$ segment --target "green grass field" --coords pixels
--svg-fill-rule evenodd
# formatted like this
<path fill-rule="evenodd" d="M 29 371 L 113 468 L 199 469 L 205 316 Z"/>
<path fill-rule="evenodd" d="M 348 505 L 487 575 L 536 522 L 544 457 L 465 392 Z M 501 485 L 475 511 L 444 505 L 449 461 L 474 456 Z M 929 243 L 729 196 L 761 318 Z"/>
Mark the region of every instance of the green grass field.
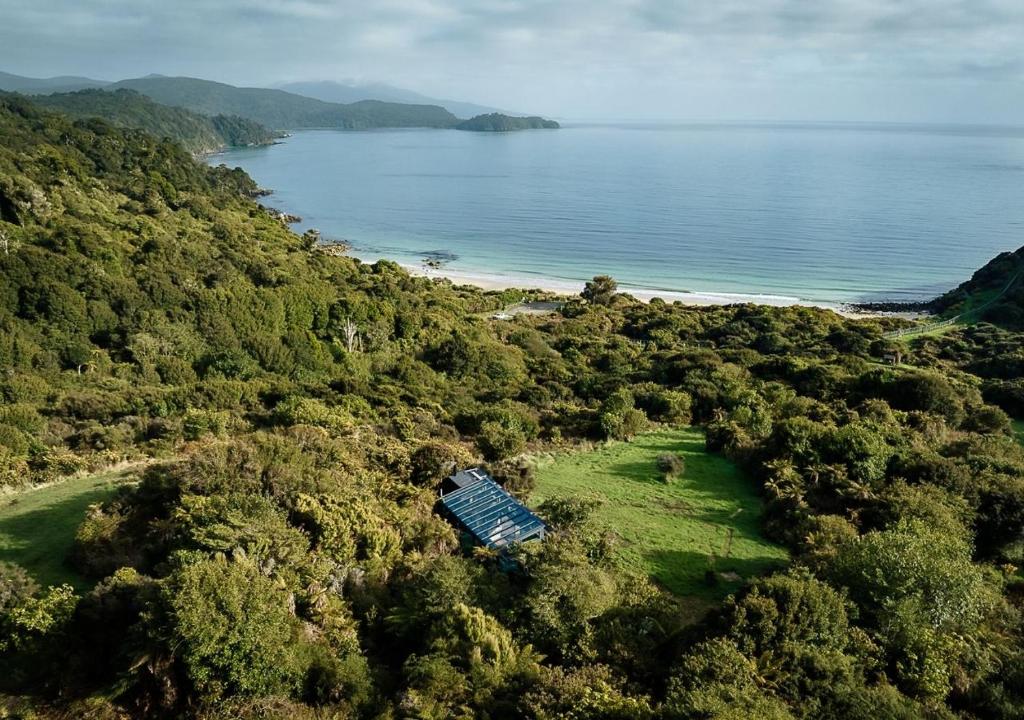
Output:
<path fill-rule="evenodd" d="M 761 504 L 752 482 L 725 458 L 705 452 L 702 430 L 692 428 L 645 433 L 628 443 L 612 443 L 593 451 L 559 455 L 554 461 L 539 464 L 536 488 L 530 499 L 534 507 L 547 498 L 572 496 L 596 499 L 602 503 L 595 513 L 597 521 L 622 537 L 621 560 L 625 565 L 646 573 L 676 595 L 715 599 L 737 588 L 742 581 L 788 559 L 786 550 L 766 540 L 759 531 Z M 686 464 L 684 475 L 670 484 L 663 483 L 654 463 L 661 452 L 681 452 Z M 721 580 L 716 587 L 709 587 L 704 579 L 711 555 L 717 556 L 714 566 Z M 729 530 L 733 531 L 730 549 Z"/>
<path fill-rule="evenodd" d="M 78 527 L 90 505 L 104 501 L 114 494 L 117 487 L 133 477 L 131 468 L 71 478 L 59 483 L 30 490 L 0 498 L 0 561 L 14 562 L 22 566 L 42 585 L 69 583 L 79 590 L 89 589 L 93 584 L 73 571 L 64 561 L 71 547 Z"/>

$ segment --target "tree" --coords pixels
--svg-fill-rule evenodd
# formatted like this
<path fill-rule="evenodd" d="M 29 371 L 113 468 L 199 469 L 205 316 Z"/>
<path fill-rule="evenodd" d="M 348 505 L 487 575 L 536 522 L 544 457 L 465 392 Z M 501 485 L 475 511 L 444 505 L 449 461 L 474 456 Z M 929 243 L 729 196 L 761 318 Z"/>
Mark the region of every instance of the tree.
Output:
<path fill-rule="evenodd" d="M 342 330 L 345 340 L 346 350 L 350 353 L 358 349 L 362 349 L 362 345 L 358 327 L 350 317 L 346 316 L 343 321 L 342 326 Z"/>
<path fill-rule="evenodd" d="M 412 468 L 411 481 L 418 486 L 434 489 L 447 477 L 470 463 L 473 458 L 463 445 L 436 441 L 425 442 L 413 452 L 410 458 Z"/>
<path fill-rule="evenodd" d="M 319 230 L 312 228 L 306 230 L 301 237 L 303 247 L 307 250 L 311 250 L 319 244 L 321 240 L 321 234 Z"/>
<path fill-rule="evenodd" d="M 948 527 L 931 527 L 918 520 L 902 520 L 891 528 L 867 533 L 842 548 L 827 573 L 834 582 L 847 588 L 879 641 L 886 648 L 900 687 L 916 697 L 940 700 L 948 694 L 957 665 L 969 648 L 969 641 L 985 617 L 995 606 L 997 597 L 981 570 L 971 562 L 971 547 L 965 538 Z"/>
<path fill-rule="evenodd" d="M 586 282 L 584 289 L 581 293 L 581 297 L 589 303 L 595 305 L 609 305 L 617 290 L 617 283 L 612 277 L 605 275 L 597 275 L 592 280 Z"/>
<path fill-rule="evenodd" d="M 204 700 L 215 701 L 231 695 L 252 696 L 287 694 L 297 687 L 299 669 L 293 647 L 296 629 L 295 620 L 289 612 L 285 593 L 249 563 L 220 560 L 203 560 L 183 567 L 172 575 L 163 593 L 169 624 L 164 630 L 168 642 L 180 659 L 199 696 Z"/>
<path fill-rule="evenodd" d="M 540 672 L 540 657 L 530 645 L 518 645 L 510 631 L 480 609 L 460 602 L 448 608 L 436 626 L 428 655 L 411 655 L 404 667 L 411 689 L 402 704 L 409 716 L 425 718 L 474 717 L 509 717 L 524 689 L 534 683 Z"/>
<path fill-rule="evenodd" d="M 604 665 L 590 665 L 574 670 L 565 670 L 559 667 L 544 670 L 540 682 L 523 697 L 523 703 L 530 716 L 542 720 L 649 720 L 655 716 L 649 697 L 632 695 L 627 692 L 624 681 Z"/>
<path fill-rule="evenodd" d="M 477 438 L 477 444 L 487 460 L 500 460 L 512 457 L 521 453 L 526 448 L 526 437 L 524 431 L 516 425 L 507 424 L 497 420 L 488 420 L 481 425 L 479 434 Z"/>
<path fill-rule="evenodd" d="M 683 658 L 670 680 L 664 708 L 664 717 L 668 720 L 743 720 L 754 717 L 769 720 L 794 720 L 786 704 L 761 689 L 759 685 L 760 675 L 756 664 L 741 653 L 732 642 L 722 637 L 698 644 Z"/>

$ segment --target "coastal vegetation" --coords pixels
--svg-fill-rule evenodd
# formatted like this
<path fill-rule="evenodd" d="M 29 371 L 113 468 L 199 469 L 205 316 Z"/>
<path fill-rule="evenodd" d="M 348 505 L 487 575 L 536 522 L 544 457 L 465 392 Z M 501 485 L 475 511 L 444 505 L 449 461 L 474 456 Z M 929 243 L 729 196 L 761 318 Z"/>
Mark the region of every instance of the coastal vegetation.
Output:
<path fill-rule="evenodd" d="M 270 144 L 281 135 L 254 122 L 238 116 L 218 115 L 206 116 L 181 108 L 158 104 L 147 97 L 134 91 L 122 89 L 111 92 L 97 89 L 66 93 L 58 93 L 34 97 L 33 101 L 36 105 L 58 111 L 74 118 L 101 118 L 117 126 L 142 130 L 159 138 L 168 138 L 178 143 L 191 153 L 198 155 L 213 153 L 227 148 Z"/>
<path fill-rule="evenodd" d="M 353 97 L 357 89 L 328 83 L 297 83 L 294 87 L 307 93 L 265 88 L 244 88 L 195 78 L 154 75 L 108 83 L 79 78 L 56 78 L 41 80 L 0 73 L 0 90 L 31 94 L 37 104 L 77 118 L 99 117 L 119 126 L 141 129 L 158 137 L 170 137 L 198 155 L 232 147 L 266 144 L 273 141 L 282 131 L 307 128 L 332 128 L 350 130 L 411 127 L 448 128 L 475 131 L 503 131 L 559 127 L 558 123 L 538 117 L 514 117 L 494 112 L 477 115 L 465 121 L 438 104 L 415 99 L 419 96 L 394 89 L 385 95 L 395 100 L 367 99 L 348 101 L 328 99 Z M 456 108 L 481 109 L 466 103 L 455 103 Z"/>
<path fill-rule="evenodd" d="M 331 128 L 353 130 L 392 127 L 420 127 L 449 128 L 458 124 L 458 119 L 442 107 L 367 100 L 348 104 L 331 103 L 279 90 L 260 88 L 242 88 L 222 83 L 186 77 L 150 76 L 113 83 L 108 89 L 128 88 L 146 96 L 161 104 L 180 107 L 206 115 L 227 115 L 245 118 L 275 130 L 288 130 L 306 128 Z"/>
<path fill-rule="evenodd" d="M 1024 252 L 1019 250 L 1000 254 L 975 273 L 972 278 L 937 299 L 928 306 L 931 311 L 947 317 L 955 316 L 966 321 L 994 323 L 1017 330 L 1024 329 L 1024 283 L 1021 278 L 1024 273 Z"/>
<path fill-rule="evenodd" d="M 346 104 L 366 100 L 372 100 L 408 104 L 441 106 L 459 118 L 467 118 L 496 111 L 494 109 L 472 103 L 434 98 L 414 91 L 380 83 L 374 83 L 353 85 L 331 81 L 299 81 L 276 86 L 288 92 L 329 102 Z"/>
<path fill-rule="evenodd" d="M 986 323 L 915 341 L 899 366 L 883 366 L 894 319 L 851 320 L 819 308 L 742 305 L 703 308 L 630 298 L 605 276 L 553 313 L 490 320 L 511 296 L 410 275 L 392 262 L 367 263 L 317 250 L 315 236 L 298 237 L 253 200 L 256 184 L 241 171 L 202 166 L 175 142 L 94 119 L 74 120 L 3 95 L 0 114 L 0 485 L 25 504 L 46 484 L 79 500 L 40 505 L 37 533 L 81 519 L 66 557 L 22 567 L 9 546 L 0 569 L 0 690 L 5 714 L 40 717 L 363 718 L 937 718 L 1017 718 L 1024 712 L 1024 453 L 1010 419 L 1024 419 L 1024 333 Z M 501 557 L 470 547 L 433 511 L 438 485 L 452 468 L 477 463 L 538 509 L 552 532 Z M 81 503 L 73 483 L 126 461 L 140 461 L 139 478 Z M 527 462 L 549 452 L 558 458 L 548 467 Z M 76 579 L 54 572 L 66 560 Z"/>
<path fill-rule="evenodd" d="M 503 132 L 532 129 L 559 129 L 559 123 L 536 116 L 526 117 L 514 117 L 499 113 L 491 113 L 476 116 L 472 118 L 458 123 L 455 128 L 461 130 L 491 132 Z"/>

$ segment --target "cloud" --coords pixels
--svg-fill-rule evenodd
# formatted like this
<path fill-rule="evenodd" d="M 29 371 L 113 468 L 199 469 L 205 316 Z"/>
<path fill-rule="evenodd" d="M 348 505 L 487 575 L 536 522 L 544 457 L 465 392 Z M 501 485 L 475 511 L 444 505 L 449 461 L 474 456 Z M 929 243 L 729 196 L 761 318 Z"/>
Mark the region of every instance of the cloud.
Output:
<path fill-rule="evenodd" d="M 800 96 L 799 109 L 837 107 L 827 88 L 841 84 L 854 96 L 915 84 L 914 97 L 923 98 L 946 87 L 951 95 L 996 96 L 1011 83 L 1019 94 L 1024 72 L 1024 4 L 1018 0 L 493 0 L 217 0 L 0 0 L 2 69 L 25 74 L 92 74 L 113 79 L 155 72 L 196 75 L 245 84 L 268 84 L 279 80 L 355 78 L 410 85 L 425 92 L 559 114 L 620 115 L 639 104 L 651 115 L 691 114 L 700 102 L 702 115 L 762 115 L 782 112 Z M 759 107 L 743 108 L 739 96 L 758 97 Z M 843 112 L 856 112 L 856 105 L 839 103 Z"/>

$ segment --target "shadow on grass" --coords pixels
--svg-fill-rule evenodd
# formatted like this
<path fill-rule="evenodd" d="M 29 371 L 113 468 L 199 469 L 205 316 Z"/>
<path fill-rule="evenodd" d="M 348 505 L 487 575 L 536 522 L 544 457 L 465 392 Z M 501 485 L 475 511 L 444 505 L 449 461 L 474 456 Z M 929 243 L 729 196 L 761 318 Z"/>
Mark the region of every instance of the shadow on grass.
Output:
<path fill-rule="evenodd" d="M 67 582 L 79 589 L 88 588 L 92 584 L 70 568 L 65 561 L 77 531 L 90 505 L 102 502 L 114 494 L 115 488 L 108 486 L 98 486 L 78 494 L 69 496 L 19 512 L 19 502 L 5 507 L 0 522 L 0 561 L 12 562 L 22 566 L 42 586 Z M 31 500 L 22 500 L 27 506 Z"/>
<path fill-rule="evenodd" d="M 786 566 L 786 561 L 767 556 L 750 558 L 731 558 L 717 557 L 712 564 L 709 559 L 710 547 L 707 552 L 680 550 L 652 550 L 643 555 L 651 570 L 652 576 L 669 591 L 681 596 L 693 595 L 710 599 L 720 599 L 737 590 L 747 582 L 757 577 Z M 710 586 L 706 579 L 707 570 L 714 567 L 716 583 Z"/>
<path fill-rule="evenodd" d="M 629 442 L 632 448 L 643 452 L 648 456 L 641 460 L 626 460 L 607 465 L 607 471 L 628 480 L 661 487 L 665 485 L 656 464 L 657 456 L 663 453 L 683 454 L 685 463 L 692 463 L 694 467 L 703 470 L 706 465 L 714 466 L 722 460 L 714 456 L 710 458 L 705 454 L 703 434 L 693 433 L 681 438 L 675 437 L 667 442 L 664 434 L 656 433 L 649 435 L 640 435 Z"/>

